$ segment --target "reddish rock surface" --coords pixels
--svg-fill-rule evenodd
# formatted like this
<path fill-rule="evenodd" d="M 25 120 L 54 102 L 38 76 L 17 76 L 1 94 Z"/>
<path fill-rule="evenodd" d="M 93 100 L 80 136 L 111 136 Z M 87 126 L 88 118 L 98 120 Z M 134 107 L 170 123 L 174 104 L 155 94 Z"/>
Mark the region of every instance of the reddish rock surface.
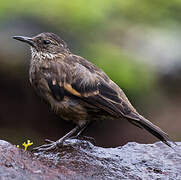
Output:
<path fill-rule="evenodd" d="M 140 179 L 145 179 L 149 180 L 158 179 L 172 179 L 177 180 L 181 179 L 181 142 L 175 151 L 161 143 L 150 144 L 144 145 L 146 144 L 129 143 L 123 147 L 111 148 L 105 148 L 97 147 L 86 141 L 73 139 L 65 141 L 63 147 L 56 151 L 52 152 L 34 152 L 25 151 L 5 141 L 0 140 L 0 180 L 46 180 L 83 179 Z"/>

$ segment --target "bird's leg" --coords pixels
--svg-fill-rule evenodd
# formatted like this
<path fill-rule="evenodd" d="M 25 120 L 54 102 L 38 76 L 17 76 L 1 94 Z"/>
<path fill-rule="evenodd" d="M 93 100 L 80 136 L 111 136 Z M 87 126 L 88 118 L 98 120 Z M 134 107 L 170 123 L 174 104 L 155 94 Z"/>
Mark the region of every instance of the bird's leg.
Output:
<path fill-rule="evenodd" d="M 80 130 L 76 135 L 71 137 L 71 139 L 74 139 L 79 138 L 79 137 L 82 133 L 91 123 L 89 122 L 88 121 L 82 129 L 80 129 Z M 94 138 L 86 136 L 83 136 L 83 139 L 90 141 L 95 144 L 95 142 L 96 142 Z"/>
<path fill-rule="evenodd" d="M 78 132 L 76 135 L 71 137 L 73 139 L 78 138 L 82 132 L 86 129 L 89 123 L 86 123 Z"/>
<path fill-rule="evenodd" d="M 38 147 L 35 147 L 34 150 L 43 151 L 45 151 L 55 149 L 62 146 L 63 141 L 64 141 L 69 138 L 74 134 L 75 134 L 77 131 L 79 136 L 81 132 L 86 128 L 87 124 L 86 122 L 85 124 L 84 124 L 80 126 L 78 126 L 78 125 L 68 133 L 58 140 L 54 142 L 55 141 L 47 140 L 45 141 L 50 143 L 49 144 L 45 144 Z"/>

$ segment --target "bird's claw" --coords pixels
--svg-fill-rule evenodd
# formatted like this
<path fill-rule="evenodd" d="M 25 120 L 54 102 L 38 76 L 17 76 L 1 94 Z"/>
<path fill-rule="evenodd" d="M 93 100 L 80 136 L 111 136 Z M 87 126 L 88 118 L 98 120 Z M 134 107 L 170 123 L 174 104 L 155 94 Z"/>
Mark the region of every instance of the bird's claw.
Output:
<path fill-rule="evenodd" d="M 40 151 L 44 151 L 55 150 L 60 147 L 60 142 L 54 141 L 56 142 L 47 139 L 44 141 L 50 143 L 48 144 L 44 144 L 40 146 L 33 148 L 33 150 Z"/>
<path fill-rule="evenodd" d="M 50 139 L 45 139 L 45 142 L 50 143 L 54 143 L 56 141 L 48 140 Z"/>
<path fill-rule="evenodd" d="M 57 145 L 56 147 L 56 143 L 49 143 L 51 144 L 46 144 L 33 148 L 33 150 L 40 151 L 47 151 L 51 150 L 56 149 Z"/>

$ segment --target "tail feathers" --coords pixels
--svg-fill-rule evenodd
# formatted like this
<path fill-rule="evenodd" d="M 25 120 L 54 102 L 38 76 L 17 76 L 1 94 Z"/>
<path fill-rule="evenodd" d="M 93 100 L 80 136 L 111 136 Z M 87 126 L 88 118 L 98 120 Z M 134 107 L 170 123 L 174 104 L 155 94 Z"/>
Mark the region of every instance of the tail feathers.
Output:
<path fill-rule="evenodd" d="M 170 147 L 174 149 L 171 143 L 175 144 L 173 145 L 178 145 L 173 141 L 172 141 L 168 135 L 169 134 L 167 134 L 158 127 L 157 126 L 153 124 L 149 121 L 143 117 L 142 117 L 138 120 L 131 120 L 129 119 L 130 122 L 135 125 L 141 128 L 144 128 L 145 129 L 160 140 L 164 143 Z"/>

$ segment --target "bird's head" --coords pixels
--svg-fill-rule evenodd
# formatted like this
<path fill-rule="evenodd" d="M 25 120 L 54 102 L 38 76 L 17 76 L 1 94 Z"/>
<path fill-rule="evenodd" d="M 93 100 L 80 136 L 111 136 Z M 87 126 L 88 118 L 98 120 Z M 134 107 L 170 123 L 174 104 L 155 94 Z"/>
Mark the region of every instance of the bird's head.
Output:
<path fill-rule="evenodd" d="M 31 46 L 32 52 L 33 53 L 36 55 L 36 53 L 40 55 L 44 58 L 46 57 L 46 56 L 50 58 L 55 56 L 58 54 L 62 54 L 69 53 L 69 49 L 68 49 L 67 45 L 60 37 L 53 33 L 51 33 L 45 32 L 47 33 L 42 33 L 37 35 L 37 36 L 32 37 L 16 36 L 13 37 L 14 39 L 27 43 Z"/>

